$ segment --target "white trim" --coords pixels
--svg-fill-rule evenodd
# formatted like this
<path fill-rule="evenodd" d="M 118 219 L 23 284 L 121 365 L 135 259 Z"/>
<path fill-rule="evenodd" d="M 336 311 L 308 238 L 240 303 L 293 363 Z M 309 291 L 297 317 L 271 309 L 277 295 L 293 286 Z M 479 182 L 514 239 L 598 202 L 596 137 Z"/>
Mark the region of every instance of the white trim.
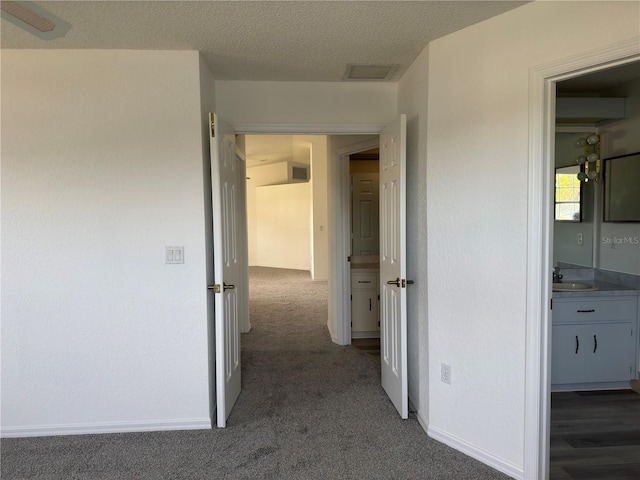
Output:
<path fill-rule="evenodd" d="M 331 279 L 329 295 L 334 299 L 332 317 L 334 322 L 335 342 L 340 345 L 349 345 L 351 341 L 351 336 L 350 265 L 346 260 L 350 253 L 350 189 L 348 155 L 364 151 L 379 146 L 379 138 L 357 142 L 338 149 L 331 159 L 330 180 L 333 186 L 333 195 L 329 195 L 329 216 L 328 220 L 333 238 L 334 253 L 331 257 L 330 268 L 330 275 Z"/>
<path fill-rule="evenodd" d="M 497 470 L 517 479 L 524 479 L 524 473 L 522 469 L 517 466 L 498 457 L 476 446 L 450 434 L 436 427 L 430 426 L 427 430 L 427 434 L 432 438 L 449 446 Z"/>
<path fill-rule="evenodd" d="M 212 429 L 212 424 L 210 418 L 204 418 L 146 421 L 84 423 L 49 425 L 41 425 L 21 427 L 6 427 L 1 430 L 0 437 L 6 438 L 49 436 L 89 434 L 122 433 L 133 432 L 144 432 L 178 430 Z"/>
<path fill-rule="evenodd" d="M 552 246 L 550 241 L 553 228 L 551 211 L 552 153 L 554 138 L 555 82 L 634 61 L 640 58 L 640 36 L 599 50 L 587 52 L 559 61 L 531 68 L 529 90 L 529 160 L 527 260 L 526 348 L 525 363 L 525 403 L 524 478 L 539 479 L 549 478 L 549 438 L 550 390 L 549 378 L 550 360 L 550 314 L 549 305 L 551 296 L 550 275 L 552 260 Z"/>
<path fill-rule="evenodd" d="M 337 135 L 346 134 L 353 135 L 378 134 L 384 126 L 384 124 L 323 124 L 319 123 L 305 124 L 280 124 L 258 123 L 238 123 L 233 125 L 237 134 L 280 134 L 285 135 L 307 134 L 330 135 Z"/>

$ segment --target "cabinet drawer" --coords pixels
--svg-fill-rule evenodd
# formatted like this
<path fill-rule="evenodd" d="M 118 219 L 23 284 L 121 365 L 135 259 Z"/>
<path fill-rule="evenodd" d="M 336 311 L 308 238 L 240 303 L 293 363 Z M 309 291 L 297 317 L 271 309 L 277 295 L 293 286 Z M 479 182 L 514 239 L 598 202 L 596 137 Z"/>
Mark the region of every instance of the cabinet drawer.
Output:
<path fill-rule="evenodd" d="M 377 291 L 379 287 L 378 285 L 377 278 L 378 278 L 376 273 L 355 273 L 351 275 L 351 289 L 353 290 L 372 289 Z"/>
<path fill-rule="evenodd" d="M 577 299 L 557 299 L 553 301 L 552 320 L 553 324 L 564 323 L 585 323 L 603 321 L 635 321 L 637 313 L 637 297 L 624 296 L 622 297 L 589 297 Z"/>

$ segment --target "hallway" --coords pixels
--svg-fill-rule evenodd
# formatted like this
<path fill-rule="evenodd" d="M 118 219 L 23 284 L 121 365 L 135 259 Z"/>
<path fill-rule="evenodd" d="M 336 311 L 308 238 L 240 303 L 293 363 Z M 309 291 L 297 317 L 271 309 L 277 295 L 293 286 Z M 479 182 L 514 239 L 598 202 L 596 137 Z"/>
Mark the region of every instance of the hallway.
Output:
<path fill-rule="evenodd" d="M 501 474 L 429 438 L 412 415 L 409 420 L 402 421 L 380 385 L 380 358 L 351 347 L 338 346 L 331 341 L 327 327 L 327 282 L 312 282 L 309 272 L 257 267 L 250 267 L 250 311 L 252 331 L 242 336 L 243 389 L 238 402 L 229 419 L 229 427 L 245 429 L 253 444 L 254 461 L 244 466 L 247 475 L 252 472 L 261 478 L 352 479 L 429 478 L 476 479 L 507 478 Z"/>
<path fill-rule="evenodd" d="M 452 479 L 479 480 L 502 479 L 506 476 L 428 437 L 412 414 L 408 420 L 402 421 L 380 386 L 380 359 L 350 346 L 338 346 L 331 341 L 326 325 L 327 309 L 327 283 L 311 281 L 309 272 L 251 267 L 250 272 L 250 306 L 252 331 L 242 335 L 242 391 L 224 429 L 6 439 L 2 440 L 2 479 L 9 479 L 269 479 L 280 480 L 297 479 L 314 480 L 337 479 Z"/>

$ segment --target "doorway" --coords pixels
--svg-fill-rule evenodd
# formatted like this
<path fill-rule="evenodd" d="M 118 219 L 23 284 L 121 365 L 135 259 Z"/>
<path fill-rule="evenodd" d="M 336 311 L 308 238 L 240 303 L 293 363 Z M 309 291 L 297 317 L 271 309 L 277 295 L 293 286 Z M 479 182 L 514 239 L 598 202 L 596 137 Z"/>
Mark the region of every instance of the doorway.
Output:
<path fill-rule="evenodd" d="M 350 209 L 350 233 L 351 247 L 349 259 L 350 266 L 351 334 L 351 344 L 371 354 L 380 355 L 380 304 L 379 281 L 380 268 L 379 181 L 379 148 L 374 148 L 369 150 L 349 155 L 349 172 L 351 188 Z"/>
<path fill-rule="evenodd" d="M 350 304 L 350 289 L 336 289 L 336 272 L 343 277 L 344 271 L 331 270 L 337 254 L 328 248 L 337 236 L 349 235 L 350 230 L 330 228 L 350 221 L 349 155 L 378 147 L 379 135 L 258 135 L 247 134 L 237 136 L 247 162 L 247 206 L 249 266 L 267 267 L 309 271 L 314 281 L 328 281 L 331 289 L 327 325 L 333 341 L 342 345 L 351 343 L 343 334 L 351 318 L 333 314 L 330 310 L 337 304 Z M 344 270 L 349 274 L 348 251 L 344 257 Z M 340 238 L 339 243 L 350 245 L 350 237 Z M 299 178 L 293 177 L 294 170 L 303 171 Z"/>
<path fill-rule="evenodd" d="M 525 417 L 525 472 L 533 478 L 546 478 L 549 473 L 549 442 L 551 397 L 550 392 L 551 348 L 551 286 L 553 223 L 553 153 L 555 122 L 555 87 L 557 82 L 639 60 L 640 50 L 637 42 L 629 41 L 605 49 L 532 69 L 530 77 L 530 144 L 529 167 L 530 186 L 529 190 L 527 284 L 527 334 L 526 377 L 525 386 L 527 401 Z"/>
<path fill-rule="evenodd" d="M 635 289 L 634 278 L 640 279 L 640 246 L 604 244 L 602 239 L 616 234 L 633 238 L 640 230 L 632 225 L 613 225 L 603 220 L 604 186 L 607 182 L 609 194 L 617 194 L 604 168 L 608 157 L 640 151 L 640 143 L 628 128 L 640 118 L 636 105 L 640 105 L 640 61 L 556 82 L 555 187 L 554 227 L 552 235 L 554 276 L 553 297 L 557 304 L 552 311 L 551 408 L 550 439 L 550 479 L 573 478 L 638 478 L 640 447 L 635 439 L 640 433 L 640 394 L 632 390 L 633 381 L 637 379 L 638 360 L 635 336 L 638 321 L 637 296 L 624 296 L 625 289 Z M 606 322 L 597 322 L 588 317 L 622 306 L 629 310 L 606 318 Z M 594 288 L 593 296 L 578 296 L 562 291 L 573 285 Z M 639 173 L 633 183 L 637 188 L 640 178 Z M 581 318 L 574 311 L 584 312 Z"/>

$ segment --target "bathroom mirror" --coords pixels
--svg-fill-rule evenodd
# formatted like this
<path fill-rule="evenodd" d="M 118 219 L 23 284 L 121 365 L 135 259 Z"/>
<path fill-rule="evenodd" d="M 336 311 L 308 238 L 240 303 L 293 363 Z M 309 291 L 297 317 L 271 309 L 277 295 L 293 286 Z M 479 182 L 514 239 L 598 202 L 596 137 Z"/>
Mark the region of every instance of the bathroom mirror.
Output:
<path fill-rule="evenodd" d="M 603 221 L 608 222 L 640 222 L 640 152 L 606 159 L 603 163 L 604 183 Z"/>
<path fill-rule="evenodd" d="M 593 263 L 594 223 L 594 198 L 596 186 L 594 182 L 585 183 L 578 181 L 577 175 L 581 170 L 575 159 L 582 151 L 577 145 L 577 140 L 585 135 L 585 130 L 568 132 L 557 132 L 555 136 L 555 162 L 556 188 L 554 192 L 555 212 L 553 243 L 553 265 L 565 268 L 569 265 L 573 265 L 577 267 L 591 267 Z M 567 191 L 558 190 L 565 184 Z"/>

